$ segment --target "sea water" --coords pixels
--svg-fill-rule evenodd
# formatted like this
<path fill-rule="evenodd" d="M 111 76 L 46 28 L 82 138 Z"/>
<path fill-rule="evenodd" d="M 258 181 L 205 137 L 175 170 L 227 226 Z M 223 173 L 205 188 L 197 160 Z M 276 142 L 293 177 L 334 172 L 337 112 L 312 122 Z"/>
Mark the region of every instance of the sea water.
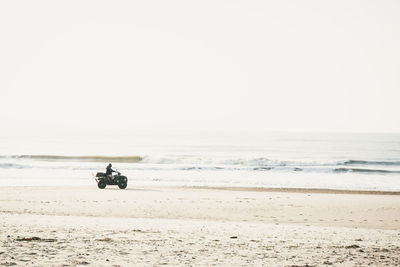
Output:
<path fill-rule="evenodd" d="M 316 188 L 365 190 L 400 191 L 400 134 L 321 133 L 215 132 L 141 131 L 110 129 L 71 130 L 6 129 L 0 131 L 0 186 L 19 185 L 23 186 L 62 185 L 96 185 L 92 175 L 99 171 L 104 172 L 106 166 L 109 162 L 129 179 L 128 186 L 143 185 L 162 186 L 166 185 L 179 186 L 204 186 L 282 188 Z"/>

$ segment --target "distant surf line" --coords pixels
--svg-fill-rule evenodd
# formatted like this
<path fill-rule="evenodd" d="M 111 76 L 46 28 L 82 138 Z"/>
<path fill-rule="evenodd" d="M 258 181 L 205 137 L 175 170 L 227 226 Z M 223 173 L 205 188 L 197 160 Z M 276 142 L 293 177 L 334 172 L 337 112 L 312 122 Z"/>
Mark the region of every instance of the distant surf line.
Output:
<path fill-rule="evenodd" d="M 15 156 L 1 157 L 4 158 L 27 159 L 39 160 L 46 161 L 75 161 L 98 162 L 108 162 L 129 163 L 134 163 L 139 162 L 143 160 L 143 157 L 139 156 L 73 156 L 51 155 L 13 155 Z"/>

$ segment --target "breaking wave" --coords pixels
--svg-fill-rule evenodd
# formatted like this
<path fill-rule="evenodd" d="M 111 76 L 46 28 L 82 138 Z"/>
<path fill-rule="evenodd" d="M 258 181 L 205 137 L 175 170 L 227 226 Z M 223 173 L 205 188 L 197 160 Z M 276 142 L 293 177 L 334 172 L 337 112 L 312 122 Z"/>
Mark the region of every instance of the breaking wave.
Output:
<path fill-rule="evenodd" d="M 96 162 L 110 162 L 129 163 L 133 163 L 140 162 L 143 158 L 139 156 L 72 156 L 52 155 L 15 155 L 11 156 L 2 156 L 1 158 L 24 159 L 38 160 L 45 161 L 75 161 Z"/>
<path fill-rule="evenodd" d="M 176 164 L 199 165 L 210 165 L 233 166 L 242 166 L 266 168 L 278 167 L 282 167 L 311 166 L 329 166 L 337 164 L 337 162 L 309 161 L 277 160 L 264 157 L 216 157 L 188 155 L 173 155 L 169 156 L 145 156 L 141 162 L 141 163 L 156 164 Z"/>
<path fill-rule="evenodd" d="M 29 168 L 30 166 L 18 164 L 10 163 L 0 163 L 0 168 L 9 169 L 20 169 Z"/>
<path fill-rule="evenodd" d="M 372 169 L 353 168 L 338 168 L 334 169 L 334 172 L 350 172 L 372 174 L 400 174 L 400 171 L 390 170 Z"/>
<path fill-rule="evenodd" d="M 357 160 L 348 160 L 344 162 L 344 165 L 376 165 L 393 166 L 400 166 L 400 161 L 375 161 Z"/>

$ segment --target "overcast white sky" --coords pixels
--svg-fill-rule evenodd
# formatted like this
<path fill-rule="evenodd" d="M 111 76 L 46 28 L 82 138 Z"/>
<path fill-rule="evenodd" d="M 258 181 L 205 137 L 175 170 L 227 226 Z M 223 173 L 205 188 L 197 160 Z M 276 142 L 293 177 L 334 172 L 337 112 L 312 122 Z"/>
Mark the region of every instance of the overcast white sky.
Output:
<path fill-rule="evenodd" d="M 122 128 L 142 129 L 314 131 L 400 132 L 400 1 L 281 1 L 184 1 L 0 1 L 0 120 L 2 128 L 24 127 L 67 128 L 101 128 L 110 123 Z"/>

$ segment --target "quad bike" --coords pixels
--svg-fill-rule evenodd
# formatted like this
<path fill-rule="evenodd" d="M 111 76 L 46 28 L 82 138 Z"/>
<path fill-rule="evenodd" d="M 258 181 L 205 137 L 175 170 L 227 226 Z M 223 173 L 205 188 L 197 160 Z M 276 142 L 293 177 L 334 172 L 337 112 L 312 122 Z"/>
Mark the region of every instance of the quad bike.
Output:
<path fill-rule="evenodd" d="M 125 189 L 127 186 L 127 184 L 128 180 L 126 176 L 121 175 L 121 173 L 117 171 L 117 174 L 112 176 L 112 178 L 111 178 L 105 174 L 107 173 L 99 172 L 97 172 L 95 176 L 95 179 L 97 183 L 98 187 L 98 188 L 103 189 L 107 186 L 105 185 L 119 185 L 117 186 L 121 189 Z"/>

